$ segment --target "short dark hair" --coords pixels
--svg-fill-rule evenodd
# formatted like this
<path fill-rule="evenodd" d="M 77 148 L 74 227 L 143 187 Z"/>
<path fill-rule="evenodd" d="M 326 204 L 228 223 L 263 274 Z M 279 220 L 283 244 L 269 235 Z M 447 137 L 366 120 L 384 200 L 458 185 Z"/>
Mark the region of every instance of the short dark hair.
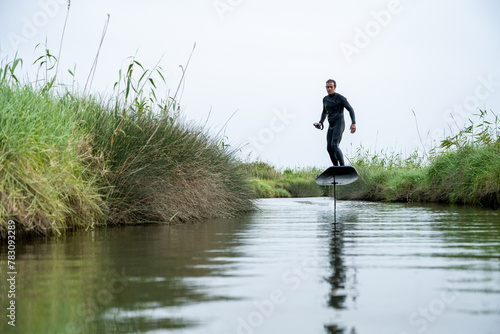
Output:
<path fill-rule="evenodd" d="M 328 83 L 330 82 L 333 83 L 333 84 L 336 89 L 336 84 L 335 80 L 331 79 L 329 79 L 325 82 Z"/>

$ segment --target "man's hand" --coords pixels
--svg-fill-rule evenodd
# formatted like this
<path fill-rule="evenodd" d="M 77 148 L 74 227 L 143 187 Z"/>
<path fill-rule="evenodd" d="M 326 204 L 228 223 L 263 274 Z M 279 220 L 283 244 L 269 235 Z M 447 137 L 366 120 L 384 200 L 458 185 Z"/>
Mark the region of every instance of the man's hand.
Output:
<path fill-rule="evenodd" d="M 353 133 L 357 132 L 356 131 L 356 124 L 351 124 L 350 128 L 350 132 Z"/>
<path fill-rule="evenodd" d="M 323 123 L 319 122 L 320 123 L 316 123 L 315 126 L 317 129 L 322 129 L 323 127 Z"/>

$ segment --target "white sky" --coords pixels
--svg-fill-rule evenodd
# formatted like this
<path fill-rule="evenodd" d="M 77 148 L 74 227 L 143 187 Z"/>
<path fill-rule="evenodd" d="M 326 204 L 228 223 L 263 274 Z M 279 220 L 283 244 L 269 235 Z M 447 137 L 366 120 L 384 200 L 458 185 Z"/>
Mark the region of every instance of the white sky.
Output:
<path fill-rule="evenodd" d="M 215 132 L 238 110 L 227 126 L 226 135 L 233 146 L 245 146 L 242 150 L 245 155 L 252 148 L 252 156 L 279 166 L 329 166 L 330 162 L 326 150 L 326 131 L 317 131 L 311 124 L 319 120 L 326 78 L 337 80 L 337 92 L 347 97 L 356 113 L 358 131 L 353 136 L 346 130 L 340 146 L 348 157 L 361 145 L 368 149 L 409 153 L 420 145 L 412 109 L 416 112 L 420 131 L 425 144 L 442 139 L 444 131 L 455 126 L 448 116 L 451 112 L 460 124 L 480 106 L 500 114 L 500 3 L 493 0 L 367 0 L 351 1 L 329 0 L 302 1 L 284 0 L 193 0 L 185 1 L 163 0 L 72 0 L 61 58 L 60 73 L 75 67 L 79 85 L 83 87 L 95 56 L 106 17 L 110 13 L 110 23 L 101 53 L 93 86 L 93 91 L 104 94 L 111 89 L 128 57 L 137 54 L 137 60 L 151 69 L 160 59 L 171 91 L 175 91 L 181 74 L 180 66 L 185 64 L 196 41 L 196 47 L 187 72 L 181 101 L 182 113 L 188 119 L 203 124 L 211 110 L 209 124 Z M 14 1 L 0 0 L 0 59 L 11 59 L 16 51 L 25 61 L 25 68 L 43 53 L 41 48 L 34 52 L 35 45 L 47 41 L 51 52 L 57 56 L 67 5 L 65 0 L 32 0 Z M 345 112 L 347 130 L 351 121 Z"/>

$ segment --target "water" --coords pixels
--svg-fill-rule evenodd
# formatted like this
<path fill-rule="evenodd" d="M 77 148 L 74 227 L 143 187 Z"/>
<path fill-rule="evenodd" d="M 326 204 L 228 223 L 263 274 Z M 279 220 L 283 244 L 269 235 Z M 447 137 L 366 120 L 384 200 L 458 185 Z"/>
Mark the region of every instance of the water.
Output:
<path fill-rule="evenodd" d="M 239 219 L 213 220 L 195 224 L 167 226 L 161 225 L 117 227 L 73 234 L 60 239 L 18 244 L 16 251 L 16 328 L 7 325 L 6 247 L 1 250 L 1 308 L 4 314 L 0 329 L 2 333 L 272 333 L 385 333 L 403 334 L 424 333 L 483 334 L 500 332 L 500 217 L 497 211 L 460 208 L 338 201 L 336 220 L 331 199 L 325 198 L 259 200 L 260 210 Z"/>

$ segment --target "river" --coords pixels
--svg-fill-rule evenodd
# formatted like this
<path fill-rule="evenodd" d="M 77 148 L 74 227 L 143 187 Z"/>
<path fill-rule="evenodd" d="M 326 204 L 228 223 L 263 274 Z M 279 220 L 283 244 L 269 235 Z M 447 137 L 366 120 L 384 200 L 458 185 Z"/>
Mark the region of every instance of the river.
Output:
<path fill-rule="evenodd" d="M 180 225 L 136 225 L 75 232 L 60 238 L 19 242 L 16 249 L 16 328 L 6 324 L 8 282 L 2 278 L 0 302 L 4 313 L 0 328 L 2 333 L 215 333 L 255 334 L 260 333 L 411 334 L 415 333 L 458 334 L 496 334 L 500 332 L 500 218 L 498 211 L 473 208 L 342 201 L 338 201 L 335 217 L 331 198 L 302 198 L 298 199 L 267 199 L 257 201 L 258 210 L 237 219 L 220 219 Z M 1 275 L 5 278 L 7 271 L 7 250 L 4 244 L 1 250 Z"/>

